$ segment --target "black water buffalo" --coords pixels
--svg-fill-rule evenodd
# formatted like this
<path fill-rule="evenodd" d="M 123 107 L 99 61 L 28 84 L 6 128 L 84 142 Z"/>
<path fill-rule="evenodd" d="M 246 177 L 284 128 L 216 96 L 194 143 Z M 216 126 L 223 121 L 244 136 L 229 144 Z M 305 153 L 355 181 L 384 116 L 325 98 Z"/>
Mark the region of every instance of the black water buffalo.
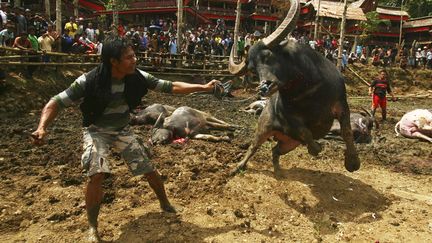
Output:
<path fill-rule="evenodd" d="M 171 115 L 176 108 L 171 106 L 156 103 L 151 105 L 131 116 L 130 123 L 132 125 L 142 125 L 149 124 L 153 125 L 161 114 L 162 114 L 162 119 Z"/>
<path fill-rule="evenodd" d="M 169 116 L 164 119 L 162 118 L 162 114 L 157 120 L 152 131 L 151 140 L 151 144 L 166 144 L 171 142 L 177 138 L 190 138 L 207 140 L 212 141 L 230 141 L 230 137 L 226 135 L 222 136 L 216 136 L 208 134 L 208 130 L 235 130 L 237 126 L 227 123 L 216 118 L 209 114 L 186 106 L 183 106 L 178 108 Z"/>
<path fill-rule="evenodd" d="M 230 52 L 229 69 L 232 74 L 242 75 L 247 69 L 256 74 L 260 81 L 260 95 L 270 97 L 269 102 L 260 116 L 255 136 L 245 156 L 232 172 L 234 174 L 245 168 L 248 161 L 261 145 L 271 137 L 277 141 L 277 145 L 272 149 L 273 165 L 276 174 L 280 173 L 279 157 L 285 154 L 302 144 L 306 145 L 309 153 L 315 156 L 322 150 L 321 145 L 315 140 L 326 136 L 335 118 L 341 123 L 341 135 L 346 144 L 345 159 L 345 168 L 351 172 L 358 170 L 360 166 L 360 161 L 354 144 L 350 121 L 350 112 L 346 98 L 346 92 L 343 77 L 334 64 L 308 46 L 300 44 L 292 39 L 284 40 L 295 27 L 299 12 L 300 5 L 298 0 L 291 0 L 288 14 L 279 27 L 269 36 L 259 41 L 250 48 L 247 59 L 238 65 L 234 61 L 234 51 Z M 238 33 L 238 23 L 234 34 Z M 236 50 L 236 42 L 232 50 Z M 239 22 L 239 15 L 235 21 Z"/>
<path fill-rule="evenodd" d="M 354 140 L 357 143 L 369 143 L 372 141 L 372 137 L 371 132 L 374 126 L 378 129 L 379 125 L 376 120 L 371 113 L 364 109 L 365 113 L 351 113 L 350 118 L 351 126 L 353 134 Z M 341 127 L 339 121 L 335 119 L 329 131 L 329 135 L 333 135 L 340 136 L 341 134 Z"/>

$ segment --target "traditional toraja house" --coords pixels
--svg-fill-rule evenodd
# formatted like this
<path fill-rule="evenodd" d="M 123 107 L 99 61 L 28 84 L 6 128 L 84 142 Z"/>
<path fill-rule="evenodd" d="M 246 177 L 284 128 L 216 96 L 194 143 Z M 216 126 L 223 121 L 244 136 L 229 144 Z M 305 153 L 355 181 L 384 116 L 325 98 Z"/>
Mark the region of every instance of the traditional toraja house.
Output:
<path fill-rule="evenodd" d="M 381 24 L 376 32 L 370 33 L 370 38 L 369 43 L 375 45 L 390 46 L 394 46 L 399 42 L 400 30 L 401 32 L 400 25 L 402 19 L 402 23 L 408 20 L 409 16 L 407 12 L 400 9 L 401 8 L 383 7 L 377 7 L 375 11 L 379 14 L 379 18 L 383 20 L 389 20 L 390 25 Z M 403 38 L 403 32 L 402 30 L 402 40 Z"/>
<path fill-rule="evenodd" d="M 315 17 L 317 13 L 319 17 L 318 32 L 320 36 L 329 34 L 335 36 L 339 35 L 340 29 L 340 24 L 344 9 L 344 2 L 327 0 L 313 0 L 311 1 L 301 0 L 302 5 L 300 21 L 298 25 L 299 30 L 312 34 L 315 26 Z M 360 21 L 365 21 L 366 19 L 365 15 L 361 7 L 352 3 L 350 3 L 347 8 L 346 19 L 346 35 L 361 34 L 359 24 Z"/>
<path fill-rule="evenodd" d="M 209 24 L 214 25 L 219 21 L 223 20 L 228 28 L 232 29 L 234 26 L 237 4 L 237 0 L 183 0 L 184 22 L 186 26 L 195 27 L 207 25 Z M 135 23 L 142 23 L 147 26 L 151 21 L 162 19 L 177 19 L 177 0 L 136 0 L 129 3 L 128 8 L 123 10 L 117 11 L 121 19 Z M 247 0 L 241 0 L 242 4 L 242 25 L 250 28 L 257 29 L 270 32 L 275 28 L 279 19 L 276 14 L 276 10 L 272 6 L 271 0 L 258 0 L 251 2 Z M 105 10 L 103 11 L 97 11 L 97 15 L 112 15 L 112 10 Z"/>
<path fill-rule="evenodd" d="M 420 45 L 432 44 L 432 16 L 428 16 L 428 17 L 417 18 L 415 19 L 411 19 L 407 21 L 403 24 L 403 30 L 405 41 L 406 44 L 410 44 L 414 42 L 415 41 Z"/>

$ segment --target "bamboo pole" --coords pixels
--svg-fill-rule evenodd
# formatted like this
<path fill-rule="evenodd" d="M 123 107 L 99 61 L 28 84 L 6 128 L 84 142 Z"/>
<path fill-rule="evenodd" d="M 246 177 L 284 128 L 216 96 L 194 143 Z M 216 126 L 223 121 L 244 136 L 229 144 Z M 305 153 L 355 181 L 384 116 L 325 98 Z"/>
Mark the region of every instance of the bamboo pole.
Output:
<path fill-rule="evenodd" d="M 236 17 L 234 31 L 234 43 L 232 47 L 233 49 L 234 57 L 237 57 L 237 49 L 239 34 L 240 23 L 241 13 L 241 0 L 238 0 L 237 3 Z"/>
<path fill-rule="evenodd" d="M 62 33 L 62 17 L 61 6 L 62 1 L 60 0 L 56 0 L 56 31 L 58 35 L 61 35 Z M 59 43 L 58 48 L 59 53 L 61 50 L 61 44 Z"/>
<path fill-rule="evenodd" d="M 79 4 L 78 0 L 74 0 L 73 2 L 74 8 L 74 15 L 77 19 L 78 18 L 79 12 L 79 8 L 78 4 L 79 6 L 78 2 Z"/>
<path fill-rule="evenodd" d="M 366 85 L 369 87 L 370 85 L 370 83 L 368 82 L 356 72 L 354 70 L 349 67 L 346 68 L 350 71 L 356 76 Z"/>
<path fill-rule="evenodd" d="M 50 0 L 45 0 L 44 4 L 45 3 L 44 7 L 45 5 L 45 11 L 46 15 L 50 21 L 51 19 L 51 11 Z"/>
<path fill-rule="evenodd" d="M 342 60 L 343 44 L 345 36 L 346 15 L 347 9 L 347 0 L 344 0 L 344 9 L 341 22 L 340 37 L 339 42 L 338 55 L 337 66 L 339 70 L 341 70 L 342 64 Z"/>
<path fill-rule="evenodd" d="M 314 40 L 317 40 L 318 38 L 318 30 L 319 16 L 319 12 L 320 8 L 321 0 L 318 0 L 318 8 L 316 12 L 315 20 L 314 29 Z"/>

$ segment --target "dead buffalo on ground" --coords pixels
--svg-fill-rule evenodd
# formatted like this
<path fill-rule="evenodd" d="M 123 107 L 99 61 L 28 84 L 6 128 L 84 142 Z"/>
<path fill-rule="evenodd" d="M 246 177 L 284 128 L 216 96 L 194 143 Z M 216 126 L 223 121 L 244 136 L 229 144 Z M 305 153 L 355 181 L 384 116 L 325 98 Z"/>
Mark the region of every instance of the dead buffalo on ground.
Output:
<path fill-rule="evenodd" d="M 238 65 L 234 61 L 234 50 L 236 50 L 236 42 L 232 49 L 229 61 L 229 69 L 232 74 L 243 75 L 247 69 L 259 77 L 260 83 L 259 88 L 261 96 L 270 96 L 269 102 L 260 116 L 255 136 L 244 158 L 230 174 L 234 174 L 245 168 L 248 161 L 251 157 L 263 143 L 272 137 L 277 141 L 277 145 L 272 149 L 273 165 L 276 174 L 280 173 L 279 157 L 285 154 L 302 144 L 306 145 L 309 153 L 314 156 L 318 155 L 322 148 L 315 140 L 326 136 L 335 118 L 341 123 L 341 135 L 346 145 L 345 158 L 345 168 L 351 172 L 358 170 L 360 166 L 360 161 L 354 144 L 350 121 L 350 112 L 346 98 L 346 92 L 343 77 L 335 65 L 307 45 L 300 44 L 292 39 L 285 40 L 289 33 L 295 28 L 300 6 L 298 0 L 290 0 L 290 8 L 286 17 L 277 29 L 269 36 L 259 41 L 250 48 L 247 59 Z M 235 33 L 237 34 L 239 17 L 238 15 L 236 19 Z"/>
<path fill-rule="evenodd" d="M 255 101 L 248 105 L 244 110 L 245 111 L 252 114 L 257 115 L 257 116 L 261 114 L 264 108 L 267 103 L 267 99 L 262 99 Z"/>
<path fill-rule="evenodd" d="M 132 125 L 144 125 L 149 124 L 153 125 L 161 114 L 162 120 L 166 117 L 171 115 L 176 108 L 171 106 L 156 103 L 151 105 L 131 116 L 130 123 Z"/>
<path fill-rule="evenodd" d="M 405 114 L 401 119 L 395 126 L 395 131 L 398 137 L 401 133 L 404 137 L 421 139 L 432 143 L 432 113 L 430 110 L 422 109 L 416 109 Z"/>
<path fill-rule="evenodd" d="M 207 113 L 185 106 L 178 108 L 169 116 L 164 119 L 159 117 L 154 126 L 151 137 L 151 144 L 167 144 L 178 138 L 191 138 L 212 141 L 230 141 L 230 137 L 226 135 L 218 136 L 207 134 L 211 130 L 224 130 L 233 131 L 238 127 L 218 119 Z"/>
<path fill-rule="evenodd" d="M 372 141 L 372 137 L 371 132 L 375 123 L 375 125 L 378 130 L 379 126 L 376 120 L 371 113 L 364 109 L 363 109 L 365 113 L 361 112 L 362 113 L 350 113 L 350 121 L 355 143 L 369 143 Z M 329 132 L 330 138 L 333 136 L 341 136 L 341 127 L 339 122 L 336 118 L 331 127 Z"/>

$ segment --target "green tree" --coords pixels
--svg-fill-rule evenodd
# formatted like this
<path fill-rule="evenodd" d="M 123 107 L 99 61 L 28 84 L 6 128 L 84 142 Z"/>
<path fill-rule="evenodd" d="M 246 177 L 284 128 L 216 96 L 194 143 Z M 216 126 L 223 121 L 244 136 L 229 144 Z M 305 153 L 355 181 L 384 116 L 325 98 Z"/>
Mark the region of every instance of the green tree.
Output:
<path fill-rule="evenodd" d="M 104 3 L 106 9 L 109 10 L 113 10 L 114 6 L 114 1 L 117 6 L 116 7 L 117 10 L 123 10 L 128 8 L 128 4 L 133 1 L 131 0 L 104 0 L 105 5 Z"/>
<path fill-rule="evenodd" d="M 385 25 L 390 26 L 390 20 L 387 20 L 379 19 L 379 15 L 376 11 L 372 11 L 365 14 L 365 15 L 367 19 L 366 21 L 362 21 L 360 24 L 364 32 L 374 32 L 378 29 L 379 25 Z"/>
<path fill-rule="evenodd" d="M 379 4 L 383 6 L 398 7 L 400 8 L 402 3 L 403 5 L 402 9 L 406 10 L 409 14 L 411 18 L 414 18 L 426 16 L 432 16 L 432 0 L 381 0 Z"/>

